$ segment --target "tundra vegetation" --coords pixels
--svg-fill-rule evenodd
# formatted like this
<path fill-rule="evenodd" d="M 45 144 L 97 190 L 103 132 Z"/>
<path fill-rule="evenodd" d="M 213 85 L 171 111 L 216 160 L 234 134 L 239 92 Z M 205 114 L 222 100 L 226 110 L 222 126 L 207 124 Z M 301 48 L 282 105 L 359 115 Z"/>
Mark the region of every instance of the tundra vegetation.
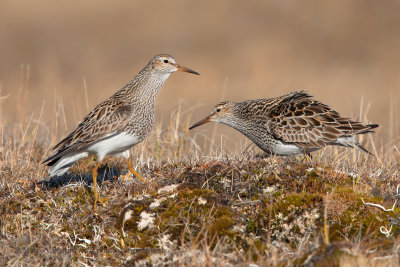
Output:
<path fill-rule="evenodd" d="M 221 153 L 217 134 L 206 139 L 188 132 L 190 118 L 178 108 L 172 115 L 169 124 L 159 124 L 147 140 L 133 149 L 132 161 L 136 163 L 137 170 L 150 180 L 146 185 L 130 175 L 124 160 L 110 157 L 103 161 L 99 173 L 101 195 L 109 200 L 98 208 L 97 216 L 93 214 L 91 170 L 95 164 L 94 156 L 81 160 L 66 176 L 48 178 L 45 167 L 39 164 L 46 155 L 50 139 L 39 138 L 46 133 L 39 118 L 30 118 L 19 125 L 2 123 L 0 185 L 0 265 L 55 265 L 72 264 L 103 265 L 136 264 L 140 266 L 172 264 L 199 266 L 238 266 L 253 263 L 261 266 L 292 265 L 346 265 L 394 266 L 398 264 L 399 212 L 397 201 L 399 196 L 400 156 L 396 144 L 378 149 L 371 136 L 362 140 L 377 156 L 372 157 L 358 151 L 344 148 L 331 148 L 315 153 L 313 158 L 293 157 L 259 157 L 260 150 L 251 145 L 245 150 L 247 144 L 239 144 L 236 153 Z M 209 138 L 216 139 L 209 147 L 201 148 L 199 142 L 210 142 Z"/>

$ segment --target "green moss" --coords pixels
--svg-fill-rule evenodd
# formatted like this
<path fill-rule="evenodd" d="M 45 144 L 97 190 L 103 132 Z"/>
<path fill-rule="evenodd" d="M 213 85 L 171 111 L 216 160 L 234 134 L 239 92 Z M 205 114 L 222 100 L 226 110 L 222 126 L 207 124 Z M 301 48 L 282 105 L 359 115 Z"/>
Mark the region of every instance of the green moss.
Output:
<path fill-rule="evenodd" d="M 197 188 L 191 185 L 186 184 L 179 187 L 177 196 L 173 198 L 165 198 L 155 212 L 158 215 L 154 223 L 159 234 L 169 234 L 171 239 L 177 241 L 179 245 L 183 236 L 185 241 L 189 241 L 196 237 L 201 239 L 205 232 L 212 240 L 214 236 L 234 236 L 230 229 L 234 223 L 232 212 L 228 206 L 221 206 L 216 194 L 213 190 Z M 125 223 L 125 229 L 137 232 L 136 222 L 141 211 L 148 209 L 148 206 L 136 204 L 133 208 L 132 218 Z M 200 197 L 206 200 L 205 203 L 198 203 Z M 207 227 L 207 231 L 204 231 L 204 227 Z M 137 240 L 131 240 L 133 241 L 137 243 Z M 145 230 L 143 233 L 148 234 Z"/>
<path fill-rule="evenodd" d="M 234 223 L 234 221 L 229 217 L 225 215 L 218 217 L 209 225 L 208 229 L 210 234 L 213 239 L 215 235 L 221 236 L 227 233 L 225 232 L 232 227 Z"/>
<path fill-rule="evenodd" d="M 362 201 L 361 198 L 363 198 L 365 202 L 374 203 L 378 204 L 383 202 L 382 197 L 362 196 L 350 188 L 340 187 L 332 193 L 332 198 L 336 203 L 340 203 L 340 207 L 331 207 L 334 212 L 336 208 L 340 208 L 340 212 L 335 216 L 338 216 L 337 220 L 331 222 L 329 227 L 330 231 L 330 239 L 334 241 L 340 241 L 344 238 L 351 238 L 359 234 L 374 237 L 380 236 L 379 228 L 383 225 L 390 225 L 390 223 L 387 216 L 383 215 L 381 211 L 373 207 L 366 206 Z"/>
<path fill-rule="evenodd" d="M 91 195 L 85 188 L 79 187 L 77 190 L 73 191 L 69 191 L 71 196 L 73 197 L 73 201 L 72 199 L 73 204 L 80 205 L 86 205 L 88 204 L 88 200 L 92 197 Z"/>
<path fill-rule="evenodd" d="M 263 173 L 263 170 L 259 169 L 253 169 L 252 172 L 257 175 L 259 175 Z"/>
<path fill-rule="evenodd" d="M 111 248 L 112 247 L 115 245 L 115 241 L 112 239 L 107 237 L 106 236 L 103 240 L 107 247 Z"/>
<path fill-rule="evenodd" d="M 299 208 L 300 210 L 304 210 L 310 207 L 317 207 L 321 205 L 323 200 L 322 196 L 318 193 L 310 194 L 304 192 L 300 193 L 293 193 L 285 195 L 281 195 L 279 199 L 275 202 L 272 208 L 273 214 L 283 213 L 281 214 L 285 215 L 293 211 L 293 209 Z"/>
<path fill-rule="evenodd" d="M 250 220 L 248 224 L 246 229 L 247 229 L 248 232 L 252 232 L 255 233 L 256 231 L 256 227 L 257 229 L 255 221 L 251 220 Z"/>
<path fill-rule="evenodd" d="M 264 256 L 265 254 L 266 247 L 262 240 L 258 238 L 259 239 L 254 240 L 252 246 L 250 246 L 248 250 L 247 250 L 250 257 L 251 257 L 252 261 L 256 261 L 258 260 L 260 256 Z"/>
<path fill-rule="evenodd" d="M 296 259 L 292 264 L 294 266 L 310 265 L 315 266 L 339 266 L 339 259 L 341 255 L 349 255 L 340 249 L 342 248 L 335 244 L 331 244 L 327 246 L 322 245 L 315 249 L 307 253 Z M 306 260 L 308 264 L 305 264 Z"/>
<path fill-rule="evenodd" d="M 124 242 L 127 248 L 137 248 L 146 249 L 157 248 L 158 244 L 158 237 L 155 231 L 147 231 L 145 232 L 137 232 L 136 231 L 134 235 L 128 235 L 124 237 L 123 238 Z"/>
<path fill-rule="evenodd" d="M 175 209 L 172 208 L 168 209 L 164 211 L 160 214 L 160 219 L 163 220 L 167 220 L 172 217 L 174 218 L 178 216 L 179 212 Z"/>

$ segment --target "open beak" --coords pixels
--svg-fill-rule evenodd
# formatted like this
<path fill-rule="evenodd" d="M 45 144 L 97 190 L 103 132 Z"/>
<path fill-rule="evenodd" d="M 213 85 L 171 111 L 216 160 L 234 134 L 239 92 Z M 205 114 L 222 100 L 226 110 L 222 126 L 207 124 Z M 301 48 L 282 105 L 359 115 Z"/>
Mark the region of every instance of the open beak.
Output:
<path fill-rule="evenodd" d="M 191 69 L 185 67 L 178 64 L 174 64 L 175 66 L 178 70 L 179 71 L 191 73 L 193 74 L 200 75 L 199 73 Z"/>
<path fill-rule="evenodd" d="M 210 118 L 210 116 L 207 117 L 199 121 L 190 127 L 189 130 L 190 130 L 201 125 L 211 121 Z"/>

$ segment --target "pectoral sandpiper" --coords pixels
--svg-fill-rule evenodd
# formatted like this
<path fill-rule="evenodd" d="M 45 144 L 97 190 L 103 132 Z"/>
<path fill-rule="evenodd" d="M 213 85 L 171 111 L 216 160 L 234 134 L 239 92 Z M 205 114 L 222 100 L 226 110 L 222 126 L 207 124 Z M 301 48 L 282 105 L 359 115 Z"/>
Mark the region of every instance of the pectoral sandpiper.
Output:
<path fill-rule="evenodd" d="M 99 198 L 97 190 L 97 170 L 101 161 L 105 156 L 119 154 L 127 159 L 130 172 L 145 182 L 146 180 L 133 170 L 129 160 L 130 150 L 133 146 L 144 140 L 149 134 L 153 127 L 155 120 L 155 99 L 161 87 L 166 80 L 173 72 L 178 71 L 188 72 L 199 75 L 196 71 L 184 67 L 176 63 L 174 57 L 164 54 L 154 56 L 146 66 L 129 82 L 122 88 L 109 98 L 95 107 L 82 121 L 75 130 L 53 147 L 56 153 L 44 161 L 49 167 L 49 172 L 50 176 L 57 176 L 62 175 L 70 169 L 78 160 L 88 156 L 90 154 L 96 154 L 98 161 L 92 172 L 93 179 L 94 199 L 94 210 L 96 213 L 96 205 Z"/>
<path fill-rule="evenodd" d="M 326 146 L 331 145 L 335 145 L 356 148 L 371 155 L 364 147 L 362 147 L 354 137 L 356 135 L 374 132 L 370 130 L 379 126 L 376 124 L 371 124 L 365 125 L 347 118 L 342 117 L 328 106 L 320 102 L 315 100 L 308 94 L 303 91 L 300 91 L 274 98 L 250 100 L 238 103 L 225 101 L 217 104 L 211 114 L 188 129 L 192 129 L 205 123 L 212 121 L 219 122 L 230 126 L 239 131 L 250 139 L 260 148 L 269 155 L 294 155 L 303 153 L 307 154 Z"/>

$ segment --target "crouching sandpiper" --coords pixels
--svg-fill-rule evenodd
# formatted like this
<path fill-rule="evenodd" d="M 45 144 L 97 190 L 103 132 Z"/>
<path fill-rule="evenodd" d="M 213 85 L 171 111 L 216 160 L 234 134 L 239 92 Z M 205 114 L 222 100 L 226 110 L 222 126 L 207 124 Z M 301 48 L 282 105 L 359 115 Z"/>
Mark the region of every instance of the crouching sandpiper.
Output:
<path fill-rule="evenodd" d="M 334 111 L 328 106 L 320 102 L 313 99 L 310 95 L 303 91 L 298 91 L 289 94 L 274 98 L 249 100 L 238 103 L 226 101 L 217 104 L 211 114 L 188 129 L 192 129 L 210 121 L 220 122 L 229 126 L 239 131 L 250 139 L 260 148 L 269 155 L 288 156 L 286 155 L 306 154 L 329 145 L 335 145 L 355 148 L 370 154 L 365 148 L 361 146 L 354 136 L 360 134 L 372 133 L 374 128 L 378 127 L 378 124 L 371 124 L 365 125 L 359 122 L 346 118 L 341 117 L 338 112 Z"/>

